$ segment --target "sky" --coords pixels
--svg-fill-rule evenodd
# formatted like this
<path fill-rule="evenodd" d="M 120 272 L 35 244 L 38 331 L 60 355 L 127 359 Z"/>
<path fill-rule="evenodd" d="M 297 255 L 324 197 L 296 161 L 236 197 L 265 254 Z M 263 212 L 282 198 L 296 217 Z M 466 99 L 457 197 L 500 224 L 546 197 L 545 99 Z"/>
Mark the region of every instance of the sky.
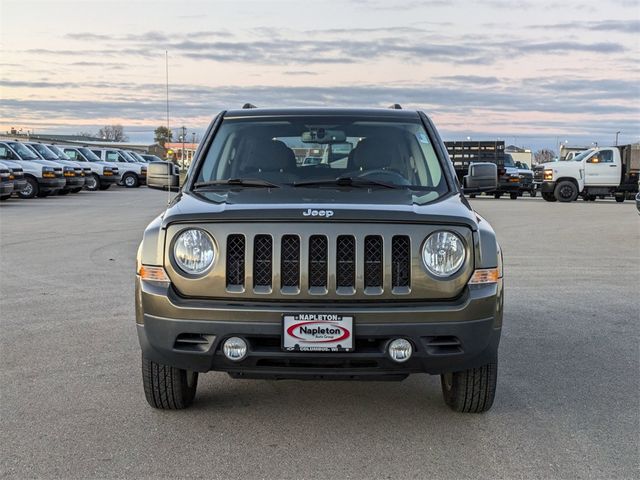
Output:
<path fill-rule="evenodd" d="M 398 3 L 391 0 L 212 0 L 205 2 L 175 1 L 58 1 L 0 0 L 0 133 L 14 128 L 43 133 L 96 132 L 102 125 L 121 124 L 132 141 L 153 143 L 153 129 L 166 123 L 165 51 L 168 51 L 170 128 L 186 126 L 189 140 L 193 131 L 200 136 L 217 111 L 239 107 L 247 102 L 266 107 L 307 106 L 358 106 L 385 107 L 396 102 L 408 109 L 421 109 L 431 116 L 445 140 L 498 139 L 527 148 L 556 148 L 559 141 L 575 145 L 612 144 L 618 131 L 621 144 L 640 141 L 640 0 L 579 1 L 533 0 L 404 0 Z"/>

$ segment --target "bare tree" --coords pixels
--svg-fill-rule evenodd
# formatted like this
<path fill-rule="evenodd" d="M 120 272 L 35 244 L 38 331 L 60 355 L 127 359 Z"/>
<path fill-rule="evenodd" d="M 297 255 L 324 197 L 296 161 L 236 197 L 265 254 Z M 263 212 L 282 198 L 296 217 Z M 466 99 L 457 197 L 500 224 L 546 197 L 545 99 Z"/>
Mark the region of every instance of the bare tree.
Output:
<path fill-rule="evenodd" d="M 122 142 L 128 141 L 129 137 L 125 134 L 122 125 L 107 125 L 102 128 L 98 131 L 97 136 L 107 141 Z"/>
<path fill-rule="evenodd" d="M 76 135 L 82 137 L 94 137 L 97 135 L 92 132 L 86 131 L 81 131 L 76 134 Z"/>
<path fill-rule="evenodd" d="M 552 150 L 546 149 L 542 149 L 535 152 L 534 157 L 534 163 L 539 164 L 553 161 L 556 156 L 555 152 Z"/>

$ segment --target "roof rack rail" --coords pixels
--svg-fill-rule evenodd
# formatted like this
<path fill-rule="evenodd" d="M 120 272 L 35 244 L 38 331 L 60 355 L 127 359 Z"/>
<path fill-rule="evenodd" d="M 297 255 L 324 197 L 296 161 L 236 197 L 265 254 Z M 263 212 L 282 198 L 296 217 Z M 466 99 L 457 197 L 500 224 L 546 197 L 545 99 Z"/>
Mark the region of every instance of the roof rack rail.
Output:
<path fill-rule="evenodd" d="M 250 103 L 245 103 L 242 107 L 242 109 L 250 109 L 257 108 L 256 106 Z"/>
<path fill-rule="evenodd" d="M 387 107 L 390 109 L 401 110 L 402 108 L 401 104 L 395 103 Z"/>

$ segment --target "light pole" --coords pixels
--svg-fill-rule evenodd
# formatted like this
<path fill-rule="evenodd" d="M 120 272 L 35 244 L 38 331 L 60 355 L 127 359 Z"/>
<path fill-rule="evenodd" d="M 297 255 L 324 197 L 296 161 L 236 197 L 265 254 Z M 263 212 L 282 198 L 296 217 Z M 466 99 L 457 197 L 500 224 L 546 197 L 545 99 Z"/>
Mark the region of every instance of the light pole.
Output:
<path fill-rule="evenodd" d="M 621 132 L 622 131 L 617 131 L 615 137 L 615 146 L 618 146 L 618 139 L 619 135 Z"/>
<path fill-rule="evenodd" d="M 181 162 L 181 166 L 184 171 L 185 166 L 184 162 L 185 150 L 185 144 L 186 130 L 187 130 L 185 126 L 181 126 L 182 133 L 181 137 L 182 143 Z"/>

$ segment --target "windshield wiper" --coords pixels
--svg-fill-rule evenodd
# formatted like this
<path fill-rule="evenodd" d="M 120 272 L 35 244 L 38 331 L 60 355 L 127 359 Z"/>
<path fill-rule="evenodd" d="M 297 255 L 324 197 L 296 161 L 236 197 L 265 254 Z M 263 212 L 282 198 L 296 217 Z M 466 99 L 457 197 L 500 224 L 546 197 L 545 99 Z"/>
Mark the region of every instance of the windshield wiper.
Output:
<path fill-rule="evenodd" d="M 295 187 L 330 185 L 357 187 L 378 186 L 393 189 L 406 188 L 406 186 L 369 179 L 354 177 L 340 177 L 333 179 L 310 180 L 308 181 L 295 182 L 291 185 Z"/>
<path fill-rule="evenodd" d="M 279 188 L 280 185 L 270 182 L 264 180 L 256 179 L 250 179 L 232 178 L 234 179 L 220 180 L 215 180 L 211 181 L 199 182 L 194 185 L 194 189 L 200 189 L 208 187 L 223 186 L 227 185 L 232 186 L 252 187 L 273 188 Z"/>

